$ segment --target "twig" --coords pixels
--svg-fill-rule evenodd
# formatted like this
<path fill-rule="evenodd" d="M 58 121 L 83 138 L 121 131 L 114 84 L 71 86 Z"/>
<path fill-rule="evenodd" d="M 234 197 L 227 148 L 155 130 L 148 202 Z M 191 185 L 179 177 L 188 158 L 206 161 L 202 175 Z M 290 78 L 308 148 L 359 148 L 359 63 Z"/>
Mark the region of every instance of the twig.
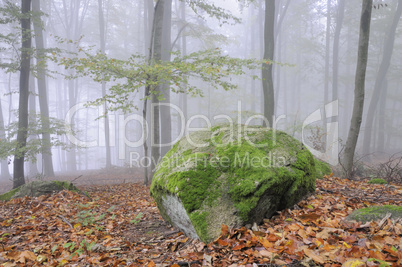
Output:
<path fill-rule="evenodd" d="M 61 215 L 57 215 L 58 217 L 62 219 L 65 223 L 69 225 L 72 230 L 73 228 L 73 227 L 70 222 L 69 223 L 67 219 L 66 219 Z"/>
<path fill-rule="evenodd" d="M 79 175 L 79 176 L 75 178 L 71 181 L 72 183 L 76 180 L 83 176 L 84 175 Z"/>
<path fill-rule="evenodd" d="M 392 215 L 391 213 L 387 213 L 385 217 L 381 220 L 379 224 L 379 228 L 380 230 L 384 228 L 382 227 L 384 227 L 386 222 Z"/>

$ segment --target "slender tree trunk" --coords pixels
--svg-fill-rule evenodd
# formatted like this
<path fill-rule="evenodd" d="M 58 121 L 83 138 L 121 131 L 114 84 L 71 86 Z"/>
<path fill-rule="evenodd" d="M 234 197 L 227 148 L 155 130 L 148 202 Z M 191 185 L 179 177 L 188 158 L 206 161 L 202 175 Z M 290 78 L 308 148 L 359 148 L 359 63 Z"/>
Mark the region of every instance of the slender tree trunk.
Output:
<path fill-rule="evenodd" d="M 149 64 L 151 64 L 153 46 L 154 32 L 154 11 L 153 0 L 144 0 L 144 5 L 146 16 L 144 23 L 144 26 L 146 53 L 144 53 L 148 56 Z M 151 122 L 147 124 L 147 114 L 149 109 L 148 104 L 150 97 L 151 89 L 149 84 L 144 90 L 143 116 L 143 129 L 144 141 L 143 145 L 144 151 L 144 156 L 147 161 L 149 160 L 149 152 L 147 140 L 148 134 L 148 126 L 152 126 Z M 146 162 L 144 168 L 144 184 L 148 186 L 149 180 L 148 167 L 150 162 Z M 148 79 L 152 79 L 149 76 Z"/>
<path fill-rule="evenodd" d="M 151 153 L 152 157 L 151 162 L 151 176 L 152 178 L 155 171 L 155 168 L 160 158 L 161 153 L 160 150 L 160 119 L 159 100 L 158 98 L 161 92 L 161 86 L 157 85 L 151 92 L 151 98 L 152 108 L 151 112 L 152 116 L 152 134 Z M 151 55 L 152 57 L 152 62 L 160 62 L 162 59 L 162 47 L 163 40 L 162 40 L 164 10 L 165 0 L 158 0 L 158 1 L 155 7 L 154 17 L 153 38 L 152 46 L 153 46 Z M 151 77 L 151 79 L 158 79 L 158 77 Z"/>
<path fill-rule="evenodd" d="M 185 118 L 187 118 L 187 92 L 184 92 L 180 94 L 180 100 L 182 111 L 184 115 Z M 182 24 L 181 22 L 181 27 L 185 27 L 186 23 L 186 6 L 184 1 L 181 1 L 180 4 L 180 12 L 181 18 Z M 182 48 L 181 53 L 183 56 L 187 55 L 187 40 L 186 35 L 184 31 L 182 31 L 181 36 L 181 46 Z M 181 125 L 181 127 L 185 127 L 185 125 Z"/>
<path fill-rule="evenodd" d="M 386 118 L 385 114 L 387 97 L 388 84 L 388 80 L 384 80 L 383 85 L 383 92 L 380 97 L 379 103 L 380 105 L 378 111 L 378 128 L 379 132 L 378 134 L 377 151 L 381 152 L 385 152 L 385 137 L 386 123 L 385 125 Z"/>
<path fill-rule="evenodd" d="M 104 121 L 105 128 L 104 131 L 105 136 L 106 162 L 106 168 L 110 168 L 112 164 L 111 163 L 111 158 L 110 139 L 110 135 L 109 122 L 107 105 L 105 102 L 103 106 L 104 112 L 104 116 L 105 114 Z M 100 39 L 100 43 L 101 53 L 105 54 L 106 39 L 105 32 L 105 23 L 103 7 L 103 0 L 98 0 L 99 18 Z M 102 97 L 106 95 L 106 82 L 102 80 Z"/>
<path fill-rule="evenodd" d="M 256 80 L 252 78 L 251 83 L 251 92 L 252 100 L 250 104 L 250 109 L 253 113 L 257 113 L 257 105 L 255 100 L 259 99 L 256 95 Z M 251 57 L 257 58 L 256 51 L 256 26 L 255 28 L 253 24 L 250 31 L 251 37 L 250 35 L 251 41 Z M 256 11 L 256 6 L 254 5 L 250 5 L 249 10 L 249 15 L 248 13 L 249 20 L 253 20 L 252 19 Z"/>
<path fill-rule="evenodd" d="M 152 106 L 151 111 L 151 159 L 150 165 L 151 167 L 151 180 L 160 156 L 160 131 L 159 104 L 158 96 L 162 92 L 159 85 L 152 89 L 149 84 L 145 89 L 145 102 L 143 108 L 143 112 L 144 128 L 145 126 L 148 97 L 150 98 Z M 150 37 L 151 41 L 149 56 L 149 64 L 154 64 L 162 60 L 162 34 L 163 28 L 164 6 L 164 0 L 158 0 L 155 6 L 151 33 Z M 144 183 L 148 184 L 149 182 L 147 170 L 145 168 L 145 176 Z M 144 153 L 147 158 L 148 151 L 146 142 L 144 139 Z M 159 77 L 148 77 L 149 80 L 157 80 Z M 144 129 L 144 134 L 146 134 L 146 129 Z"/>
<path fill-rule="evenodd" d="M 342 27 L 344 15 L 344 12 L 345 0 L 338 0 L 337 15 L 336 21 L 336 25 L 334 37 L 333 50 L 333 63 L 332 61 L 333 67 L 332 88 L 332 101 L 334 101 L 338 99 L 338 82 L 339 60 L 339 47 L 340 35 Z"/>
<path fill-rule="evenodd" d="M 347 178 L 353 175 L 352 171 L 354 162 L 354 156 L 362 120 L 363 109 L 364 105 L 365 85 L 365 80 L 368 56 L 368 50 L 372 8 L 373 0 L 363 0 L 360 24 L 359 42 L 358 49 L 358 54 L 355 81 L 355 91 L 353 109 L 352 117 L 343 160 L 343 165 Z"/>
<path fill-rule="evenodd" d="M 264 60 L 273 60 L 275 39 L 274 41 L 275 12 L 275 0 L 265 0 L 265 11 L 264 46 Z M 274 90 L 273 85 L 272 64 L 263 64 L 262 75 L 262 83 L 264 95 L 264 115 L 270 124 L 269 127 L 273 127 L 273 119 L 275 107 L 274 106 Z M 268 126 L 265 121 L 263 126 Z"/>
<path fill-rule="evenodd" d="M 28 103 L 29 110 L 28 115 L 29 116 L 28 125 L 35 125 L 36 123 L 36 101 L 35 96 L 36 92 L 35 87 L 35 80 L 33 75 L 31 74 L 29 78 L 30 82 L 29 81 L 30 87 L 30 91 Z M 28 165 L 28 172 L 27 176 L 33 178 L 31 177 L 36 177 L 39 173 L 37 166 L 37 162 L 33 162 L 30 160 L 27 165 Z M 28 140 L 35 140 L 39 138 L 34 134 L 32 134 L 28 136 Z"/>
<path fill-rule="evenodd" d="M 8 163 L 8 158 L 6 159 L 1 160 L 1 178 L 0 180 L 9 180 L 12 178 L 9 171 Z M 0 101 L 0 139 L 6 139 L 5 126 L 3 113 L 2 106 L 2 101 Z"/>
<path fill-rule="evenodd" d="M 17 149 L 22 149 L 21 153 L 17 152 L 14 158 L 13 189 L 25 184 L 24 169 L 25 149 L 27 140 L 28 118 L 28 109 L 29 87 L 30 63 L 31 36 L 30 29 L 30 18 L 28 15 L 31 10 L 31 0 L 21 0 L 21 11 L 24 17 L 21 19 L 22 41 L 21 62 L 20 69 L 19 92 L 18 126 L 17 139 Z"/>
<path fill-rule="evenodd" d="M 170 105 L 170 87 L 167 82 L 162 85 L 162 92 L 164 100 L 161 101 L 164 105 L 160 107 L 161 131 L 161 145 L 162 143 L 161 152 L 161 158 L 170 150 L 171 146 L 166 144 L 172 142 L 172 132 L 171 111 L 170 107 L 165 105 Z M 162 33 L 162 50 L 161 57 L 162 61 L 171 61 L 171 28 L 172 6 L 172 0 L 164 0 L 163 28 Z"/>
<path fill-rule="evenodd" d="M 258 0 L 258 26 L 259 46 L 260 58 L 264 58 L 264 22 L 265 24 L 264 15 L 264 4 L 265 0 Z M 264 113 L 264 93 L 262 83 L 261 84 L 260 96 L 260 111 L 263 115 Z"/>
<path fill-rule="evenodd" d="M 43 121 L 42 126 L 43 154 L 42 152 L 43 162 L 42 161 L 43 167 L 44 175 L 50 177 L 54 176 L 54 172 L 51 149 L 51 145 L 49 129 L 49 110 L 47 93 L 46 74 L 46 70 L 43 64 L 38 64 L 38 71 L 37 84 L 38 88 L 39 100 L 40 113 Z M 38 20 L 34 20 L 33 26 L 34 24 L 35 41 L 37 52 L 37 56 L 36 61 L 38 63 L 45 60 L 45 55 L 44 51 L 45 47 L 44 42 L 42 26 Z M 32 1 L 32 8 L 33 12 L 41 12 L 40 1 Z"/>
<path fill-rule="evenodd" d="M 385 79 L 390 65 L 395 38 L 396 29 L 402 13 L 402 5 L 401 1 L 396 1 L 398 2 L 398 6 L 396 11 L 390 28 L 385 38 L 382 60 L 380 64 L 379 70 L 376 79 L 373 94 L 368 108 L 367 117 L 365 125 L 365 132 L 363 142 L 363 154 L 366 155 L 370 152 L 370 144 L 372 140 L 371 136 L 372 134 L 372 128 L 375 114 L 380 97 L 384 84 Z"/>
<path fill-rule="evenodd" d="M 326 38 L 325 67 L 324 88 L 324 105 L 328 103 L 329 97 L 329 75 L 330 55 L 330 37 L 331 17 L 330 9 L 331 7 L 331 0 L 327 0 L 327 9 L 326 30 Z M 326 122 L 324 122 L 324 126 L 326 129 Z"/>

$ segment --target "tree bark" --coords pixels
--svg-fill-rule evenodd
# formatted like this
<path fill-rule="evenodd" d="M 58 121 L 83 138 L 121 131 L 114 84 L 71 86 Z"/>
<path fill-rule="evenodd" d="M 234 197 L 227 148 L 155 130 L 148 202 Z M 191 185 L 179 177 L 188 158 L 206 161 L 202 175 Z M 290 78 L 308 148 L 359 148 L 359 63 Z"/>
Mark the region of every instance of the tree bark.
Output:
<path fill-rule="evenodd" d="M 329 67 L 330 61 L 330 37 L 331 17 L 330 11 L 331 5 L 331 0 L 327 0 L 327 8 L 326 29 L 326 36 L 325 63 L 325 67 L 324 88 L 324 104 L 325 106 L 328 102 L 329 98 Z M 326 128 L 326 121 L 325 123 L 324 121 L 324 128 Z M 325 130 L 324 132 L 326 132 L 326 129 Z"/>
<path fill-rule="evenodd" d="M 385 120 L 386 122 L 385 114 L 387 98 L 388 83 L 386 79 L 385 79 L 383 83 L 383 94 L 381 94 L 379 102 L 380 105 L 378 111 L 378 132 L 377 151 L 381 152 L 385 152 L 385 133 L 386 127 Z"/>
<path fill-rule="evenodd" d="M 14 162 L 13 185 L 13 189 L 25 184 L 24 170 L 25 150 L 27 140 L 28 118 L 28 109 L 29 87 L 30 63 L 31 36 L 30 29 L 30 18 L 28 15 L 31 10 L 31 0 L 21 0 L 21 11 L 23 15 L 21 22 L 22 39 L 21 41 L 22 45 L 21 54 L 20 77 L 19 82 L 19 107 L 18 114 L 19 116 L 18 121 L 17 144 L 17 149 L 22 150 L 20 154 L 17 152 L 14 158 Z"/>
<path fill-rule="evenodd" d="M 152 117 L 152 123 L 151 121 L 152 128 L 151 133 L 152 131 L 151 156 L 151 177 L 153 177 L 155 170 L 155 168 L 160 158 L 161 153 L 160 148 L 160 116 L 159 101 L 158 97 L 161 92 L 161 85 L 157 85 L 152 91 L 151 98 L 152 107 L 151 111 Z M 164 10 L 165 0 L 158 0 L 158 1 L 155 7 L 154 18 L 154 24 L 153 41 L 152 56 L 153 62 L 160 62 L 162 58 L 162 39 Z M 152 77 L 152 79 L 158 79 L 158 77 Z"/>
<path fill-rule="evenodd" d="M 166 104 L 160 107 L 161 135 L 161 145 L 162 143 L 161 152 L 161 158 L 170 150 L 171 146 L 167 145 L 172 141 L 172 131 L 171 114 L 171 110 L 169 106 L 170 102 L 170 87 L 167 82 L 162 85 L 162 92 L 164 100 L 161 101 L 161 103 Z M 164 7 L 163 23 L 162 38 L 162 48 L 161 57 L 162 61 L 171 61 L 171 29 L 172 7 L 172 0 L 165 0 Z"/>
<path fill-rule="evenodd" d="M 184 92 L 180 94 L 180 98 L 181 108 L 185 118 L 187 118 L 187 94 L 188 93 Z M 180 12 L 181 18 L 182 24 L 181 22 L 181 27 L 185 27 L 186 23 L 186 7 L 185 2 L 181 1 L 180 4 Z M 187 40 L 186 35 L 182 30 L 181 35 L 181 53 L 183 56 L 187 55 Z M 185 127 L 185 125 L 181 125 L 181 127 Z"/>
<path fill-rule="evenodd" d="M 370 144 L 372 140 L 372 128 L 374 120 L 375 112 L 377 108 L 381 93 L 384 86 L 384 82 L 390 65 L 395 38 L 396 29 L 402 13 L 402 5 L 401 1 L 396 1 L 398 2 L 398 6 L 396 11 L 390 28 L 385 38 L 382 60 L 380 64 L 379 70 L 376 79 L 373 94 L 368 108 L 367 117 L 365 125 L 365 132 L 363 142 L 363 154 L 366 155 L 370 152 Z M 384 119 L 383 117 L 378 119 Z"/>
<path fill-rule="evenodd" d="M 264 115 L 268 122 L 270 127 L 274 126 L 273 125 L 273 119 L 275 107 L 274 106 L 274 89 L 273 85 L 272 64 L 267 64 L 263 63 L 262 70 L 262 82 L 264 97 Z M 265 17 L 264 40 L 264 60 L 273 60 L 275 39 L 274 41 L 275 12 L 275 0 L 265 0 Z M 265 121 L 264 122 L 264 126 L 268 126 Z"/>
<path fill-rule="evenodd" d="M 147 103 L 149 97 L 151 101 L 151 149 L 151 160 L 150 164 L 151 170 L 151 179 L 148 179 L 147 170 L 145 170 L 144 184 L 148 184 L 152 178 L 155 171 L 155 168 L 160 158 L 160 118 L 159 101 L 158 97 L 161 92 L 160 84 L 153 88 L 148 84 L 145 90 L 145 102 L 143 108 L 143 116 L 144 124 L 145 126 Z M 152 26 L 150 51 L 149 56 L 149 64 L 154 64 L 162 60 L 162 34 L 163 28 L 164 6 L 164 0 L 158 0 L 155 6 Z M 144 153 L 147 157 L 147 145 L 145 140 L 144 143 Z M 147 77 L 151 80 L 157 80 L 159 77 Z M 146 129 L 144 129 L 144 133 L 146 133 Z"/>
<path fill-rule="evenodd" d="M 370 31 L 371 17 L 373 0 L 363 0 L 361 17 L 358 50 L 358 54 L 355 81 L 354 100 L 353 109 L 350 127 L 344 153 L 343 162 L 343 166 L 346 176 L 349 177 L 353 175 L 354 156 L 361 124 L 364 104 L 365 86 L 365 80 L 368 56 L 368 50 Z"/>
<path fill-rule="evenodd" d="M 6 181 L 4 180 L 9 180 L 12 178 L 9 171 L 8 163 L 8 158 L 1 160 L 1 180 Z M 2 101 L 0 101 L 0 139 L 6 139 L 5 126 L 3 113 L 2 108 Z"/>
<path fill-rule="evenodd" d="M 44 175 L 50 177 L 54 176 L 54 171 L 52 158 L 50 137 L 49 128 L 49 111 L 47 93 L 46 74 L 46 70 L 44 64 L 39 64 L 39 62 L 45 60 L 43 31 L 40 23 L 38 19 L 35 19 L 33 23 L 35 36 L 35 43 L 37 51 L 37 56 L 36 60 L 38 65 L 38 75 L 37 82 L 39 99 L 39 103 L 40 111 L 43 123 L 42 124 L 42 129 L 43 151 L 42 155 L 43 159 L 43 167 Z M 40 1 L 32 1 L 32 8 L 33 12 L 41 12 Z"/>
<path fill-rule="evenodd" d="M 110 139 L 110 135 L 109 122 L 107 105 L 105 102 L 103 105 L 104 116 L 105 115 L 104 119 L 104 123 L 105 129 L 104 128 L 105 140 L 106 164 L 105 168 L 110 168 L 112 164 L 111 163 L 111 156 Z M 98 0 L 99 20 L 100 38 L 100 42 L 101 54 L 105 54 L 106 39 L 105 32 L 105 23 L 103 7 L 103 0 Z M 106 94 L 106 82 L 102 80 L 101 88 L 102 86 L 102 96 L 103 98 Z"/>
<path fill-rule="evenodd" d="M 37 115 L 36 106 L 36 95 L 35 80 L 33 75 L 30 75 L 29 80 L 30 80 L 29 84 L 29 88 L 30 94 L 29 92 L 28 107 L 28 125 L 35 125 L 36 123 L 36 113 Z M 28 166 L 27 177 L 31 177 L 30 178 L 38 176 L 39 173 L 37 165 L 37 162 L 32 162 L 31 160 L 25 165 Z M 39 138 L 34 134 L 30 134 L 28 137 L 28 142 L 30 142 L 30 140 L 35 140 Z M 33 62 L 30 63 L 33 64 Z"/>
<path fill-rule="evenodd" d="M 333 60 L 332 65 L 333 63 L 332 92 L 332 101 L 334 101 L 338 99 L 338 83 L 339 61 L 339 49 L 340 35 L 342 27 L 344 15 L 345 1 L 346 0 L 338 0 L 337 15 L 336 21 L 336 25 L 334 37 L 333 50 Z"/>

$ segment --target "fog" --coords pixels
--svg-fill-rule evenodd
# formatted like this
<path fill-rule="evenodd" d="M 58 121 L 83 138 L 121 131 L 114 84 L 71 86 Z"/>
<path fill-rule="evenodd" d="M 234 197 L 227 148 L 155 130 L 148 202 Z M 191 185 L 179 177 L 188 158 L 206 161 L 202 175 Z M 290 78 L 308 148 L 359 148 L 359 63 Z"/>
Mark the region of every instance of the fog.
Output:
<path fill-rule="evenodd" d="M 96 82 L 90 74 L 84 75 L 77 69 L 67 67 L 61 63 L 63 59 L 84 58 L 86 50 L 91 56 L 102 50 L 102 39 L 104 43 L 104 54 L 110 59 L 126 61 L 133 55 L 143 55 L 146 61 L 152 51 L 151 44 L 154 10 L 155 0 L 127 1 L 111 0 L 41 0 L 42 17 L 37 13 L 31 21 L 31 30 L 35 20 L 41 22 L 46 58 L 38 57 L 37 51 L 32 53 L 29 87 L 29 103 L 30 125 L 44 113 L 39 98 L 46 97 L 49 117 L 59 119 L 52 127 L 65 131 L 58 136 L 55 129 L 49 134 L 54 145 L 51 149 L 51 158 L 55 175 L 60 176 L 69 171 L 77 176 L 86 171 L 120 167 L 135 168 L 133 175 L 141 176 L 145 165 L 152 167 L 150 161 L 144 160 L 143 133 L 143 112 L 145 85 L 128 94 L 131 110 L 113 110 L 111 102 L 106 103 L 107 121 L 104 116 L 105 105 L 88 105 L 88 101 L 94 101 L 111 92 L 113 85 L 125 89 L 126 79 L 119 78 Z M 335 165 L 342 156 L 350 128 L 354 100 L 355 80 L 358 58 L 361 1 L 344 1 L 343 13 L 339 1 L 276 0 L 275 11 L 273 72 L 272 76 L 274 92 L 274 128 L 286 132 L 300 140 L 319 157 Z M 365 85 L 364 108 L 355 157 L 368 162 L 380 162 L 402 151 L 402 23 L 397 23 L 395 31 L 391 29 L 397 13 L 398 0 L 374 1 L 372 12 Z M 163 53 L 162 60 L 167 61 L 209 49 L 222 51 L 222 55 L 242 59 L 262 60 L 264 56 L 265 1 L 256 0 L 251 3 L 241 1 L 165 1 L 162 31 L 162 37 L 176 54 Z M 174 85 L 170 88 L 164 85 L 159 102 L 166 104 L 160 108 L 162 155 L 180 138 L 194 130 L 230 121 L 237 123 L 263 125 L 264 98 L 260 68 L 248 69 L 244 66 L 245 75 L 224 74 L 220 79 L 237 85 L 236 89 L 225 90 L 195 77 L 189 79 L 189 84 L 199 90 L 194 96 L 191 92 L 174 92 Z M 20 91 L 21 27 L 18 20 L 1 22 L 0 54 L 1 100 L 0 112 L 2 149 L 1 180 L 10 182 L 14 168 L 13 147 L 9 145 L 17 138 L 16 131 L 20 101 Z M 43 142 L 35 148 L 33 140 L 43 140 L 43 132 L 38 129 L 29 131 L 28 144 L 32 144 L 32 157 L 25 156 L 25 177 L 31 180 L 50 175 L 45 171 Z M 153 104 L 148 100 L 146 134 L 150 152 L 152 128 Z M 194 4 L 203 2 L 216 5 L 225 15 L 218 18 Z M 38 91 L 38 78 L 45 82 L 47 95 Z M 7 1 L 1 0 L 2 17 L 7 18 Z M 41 65 L 46 71 L 46 78 L 39 77 Z M 38 46 L 36 32 L 32 39 L 32 47 Z M 112 67 L 105 62 L 105 69 Z M 171 11 L 166 7 L 171 2 Z"/>

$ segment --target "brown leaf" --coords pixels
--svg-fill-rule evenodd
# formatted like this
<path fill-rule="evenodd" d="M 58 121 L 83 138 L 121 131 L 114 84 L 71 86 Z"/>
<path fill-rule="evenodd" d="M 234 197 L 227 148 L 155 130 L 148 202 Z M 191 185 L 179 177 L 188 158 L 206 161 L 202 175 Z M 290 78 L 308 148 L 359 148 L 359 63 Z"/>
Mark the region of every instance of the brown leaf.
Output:
<path fill-rule="evenodd" d="M 304 248 L 303 250 L 306 255 L 310 258 L 311 258 L 316 262 L 322 264 L 326 263 L 325 262 L 320 256 L 316 255 L 313 251 L 308 249 L 309 248 Z"/>

